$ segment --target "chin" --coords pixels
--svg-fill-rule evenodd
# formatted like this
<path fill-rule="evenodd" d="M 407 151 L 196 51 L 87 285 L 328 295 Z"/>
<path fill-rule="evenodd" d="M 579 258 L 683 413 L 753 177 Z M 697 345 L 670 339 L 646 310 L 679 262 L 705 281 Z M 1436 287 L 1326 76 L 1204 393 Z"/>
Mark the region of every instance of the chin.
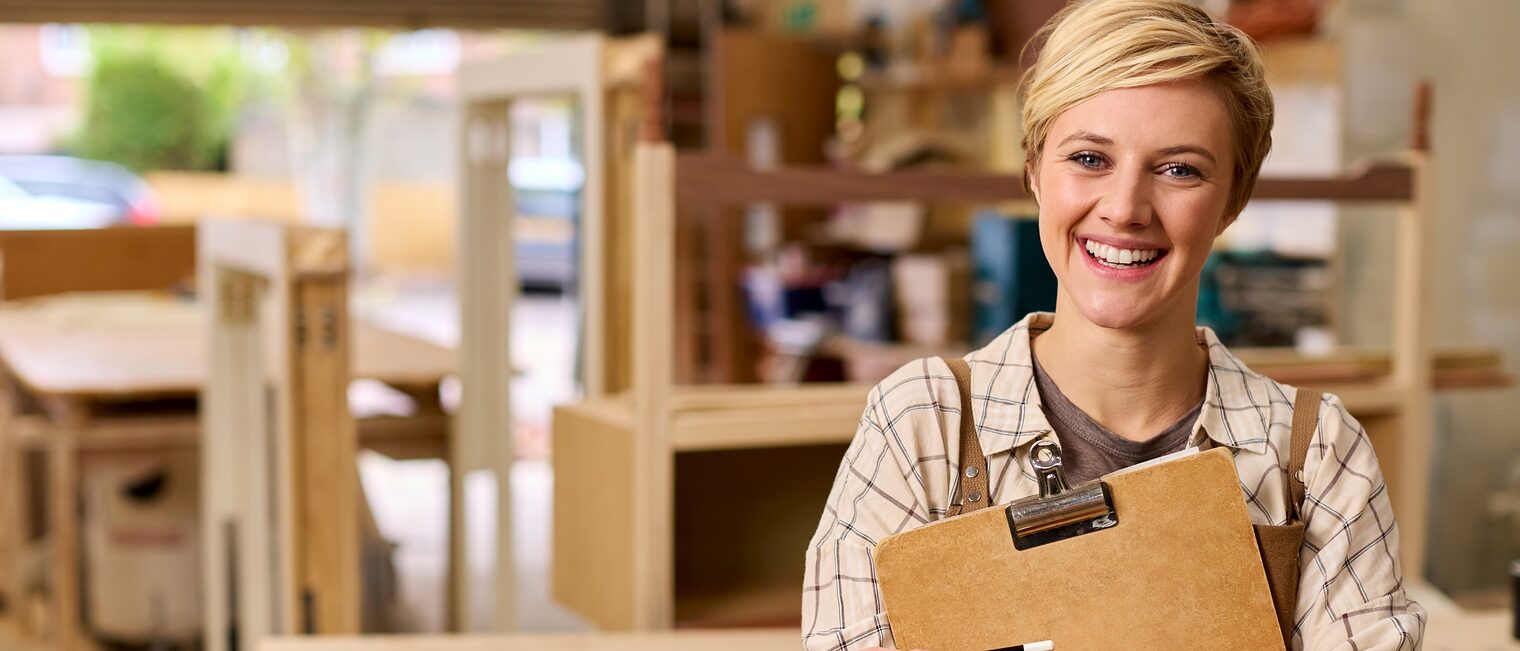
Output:
<path fill-rule="evenodd" d="M 1121 299 L 1114 297 L 1090 296 L 1073 302 L 1087 321 L 1102 328 L 1124 330 L 1137 328 L 1154 319 L 1159 309 L 1158 305 Z"/>

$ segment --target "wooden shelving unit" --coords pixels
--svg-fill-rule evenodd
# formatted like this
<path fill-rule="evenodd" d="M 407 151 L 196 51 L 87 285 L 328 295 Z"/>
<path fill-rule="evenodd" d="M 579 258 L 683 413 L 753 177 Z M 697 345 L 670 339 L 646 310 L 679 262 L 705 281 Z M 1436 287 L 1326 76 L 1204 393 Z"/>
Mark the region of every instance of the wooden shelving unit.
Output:
<path fill-rule="evenodd" d="M 636 251 L 633 390 L 560 408 L 555 413 L 556 512 L 554 593 L 557 599 L 604 627 L 657 629 L 721 620 L 750 621 L 784 614 L 763 605 L 772 585 L 800 585 L 801 569 L 795 562 L 811 534 L 833 476 L 826 468 L 816 486 L 804 469 L 810 462 L 836 464 L 857 423 L 868 388 L 862 385 L 743 386 L 686 386 L 675 383 L 676 211 L 767 201 L 782 204 L 828 205 L 839 202 L 892 200 L 986 202 L 1023 199 L 1022 183 L 1012 175 L 922 172 L 872 174 L 801 167 L 759 171 L 709 155 L 677 155 L 667 143 L 641 144 L 636 165 Z M 1329 364 L 1357 368 L 1357 380 L 1310 384 L 1338 394 L 1368 431 L 1379 453 L 1401 525 L 1406 576 L 1417 577 L 1424 546 L 1431 390 L 1443 371 L 1434 370 L 1424 311 L 1423 246 L 1429 222 L 1424 213 L 1425 153 L 1416 149 L 1403 160 L 1361 167 L 1336 178 L 1262 178 L 1254 195 L 1259 198 L 1375 203 L 1395 207 L 1400 275 L 1392 310 L 1397 332 L 1394 348 L 1382 353 L 1346 352 Z M 690 499 L 691 491 L 725 501 L 742 492 L 748 501 L 732 508 L 754 512 L 770 509 L 802 518 L 781 518 L 761 533 L 761 548 L 789 553 L 793 564 L 773 569 L 775 576 L 737 580 L 717 592 L 687 582 L 700 536 L 679 525 L 701 504 Z M 739 472 L 745 461 L 765 468 L 766 478 L 737 488 L 727 480 L 686 486 L 678 478 Z M 1267 369 L 1298 373 L 1330 367 L 1279 352 L 1256 353 Z M 1445 359 L 1454 371 L 1484 367 L 1496 373 L 1484 382 L 1507 381 L 1486 352 L 1457 352 Z M 770 464 L 768 455 L 780 449 L 799 455 L 782 464 Z M 712 600 L 722 617 L 707 617 L 694 600 Z M 713 573 L 727 571 L 720 560 L 711 560 Z"/>

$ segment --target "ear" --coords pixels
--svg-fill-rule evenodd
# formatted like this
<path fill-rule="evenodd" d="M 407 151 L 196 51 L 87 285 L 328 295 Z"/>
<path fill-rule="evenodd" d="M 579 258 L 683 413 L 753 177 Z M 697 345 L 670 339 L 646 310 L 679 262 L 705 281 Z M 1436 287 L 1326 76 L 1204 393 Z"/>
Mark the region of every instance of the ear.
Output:
<path fill-rule="evenodd" d="M 1039 192 L 1038 177 L 1036 173 L 1036 168 L 1027 161 L 1024 167 L 1025 183 L 1029 190 L 1031 196 L 1036 203 L 1039 204 Z"/>

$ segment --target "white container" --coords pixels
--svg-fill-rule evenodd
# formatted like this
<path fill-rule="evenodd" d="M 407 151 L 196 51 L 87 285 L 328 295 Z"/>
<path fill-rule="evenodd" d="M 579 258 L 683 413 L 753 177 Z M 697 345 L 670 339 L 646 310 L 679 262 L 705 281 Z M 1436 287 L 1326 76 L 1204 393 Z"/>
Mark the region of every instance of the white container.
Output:
<path fill-rule="evenodd" d="M 126 642 L 192 639 L 200 635 L 202 619 L 200 594 L 201 578 L 198 515 L 199 478 L 197 453 L 193 448 L 161 452 L 116 453 L 85 456 L 80 465 L 84 503 L 83 539 L 84 561 L 85 628 L 100 637 Z"/>

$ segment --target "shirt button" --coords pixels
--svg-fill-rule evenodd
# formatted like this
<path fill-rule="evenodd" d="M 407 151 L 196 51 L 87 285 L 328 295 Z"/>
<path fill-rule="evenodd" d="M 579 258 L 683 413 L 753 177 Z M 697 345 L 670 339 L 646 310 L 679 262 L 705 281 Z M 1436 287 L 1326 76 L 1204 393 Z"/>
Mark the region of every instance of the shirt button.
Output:
<path fill-rule="evenodd" d="M 971 478 L 976 478 L 979 474 L 979 468 L 975 466 L 970 466 L 965 469 L 965 473 L 966 477 Z"/>

